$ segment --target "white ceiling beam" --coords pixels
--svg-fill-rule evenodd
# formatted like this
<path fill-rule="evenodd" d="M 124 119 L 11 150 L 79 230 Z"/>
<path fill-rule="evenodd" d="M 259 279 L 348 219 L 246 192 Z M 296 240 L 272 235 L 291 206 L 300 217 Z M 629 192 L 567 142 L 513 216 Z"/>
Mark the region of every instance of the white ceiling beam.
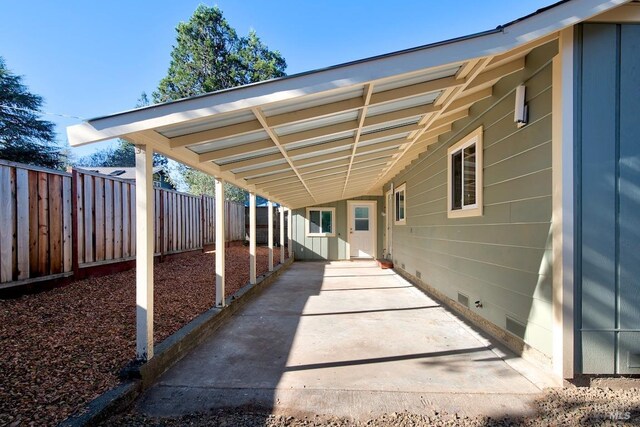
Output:
<path fill-rule="evenodd" d="M 257 131 L 262 130 L 260 122 L 256 120 L 249 121 L 227 126 L 193 133 L 177 137 L 169 138 L 169 143 L 171 148 L 177 148 L 191 145 L 195 145 L 219 140 L 233 136 L 241 135 Z"/>
<path fill-rule="evenodd" d="M 404 119 L 421 116 L 434 112 L 438 108 L 433 104 L 426 104 L 420 106 L 403 109 L 367 117 L 365 118 L 364 127 L 372 126 Z"/>
<path fill-rule="evenodd" d="M 419 131 L 415 134 L 407 145 L 403 148 L 402 152 L 389 163 L 382 174 L 371 185 L 370 189 L 374 189 L 389 176 L 389 172 L 393 167 L 420 137 L 438 120 L 443 112 L 447 110 L 452 103 L 456 100 L 458 94 L 462 92 L 486 67 L 492 58 L 489 57 L 478 60 L 470 71 L 463 71 L 468 74 L 464 78 L 465 84 L 457 86 L 447 100 L 443 101 L 441 108 L 433 114 Z M 480 91 L 467 97 L 479 96 L 484 91 Z"/>
<path fill-rule="evenodd" d="M 459 80 L 454 76 L 452 76 L 406 86 L 381 92 L 376 93 L 371 96 L 371 105 L 374 105 L 394 101 L 427 93 L 441 91 L 447 88 L 463 85 L 465 80 Z"/>
<path fill-rule="evenodd" d="M 294 133 L 279 137 L 279 142 L 283 145 L 285 145 L 306 140 L 329 136 L 331 135 L 349 131 L 356 131 L 359 122 L 355 121 L 349 121 L 336 124 Z"/>
<path fill-rule="evenodd" d="M 281 143 L 278 136 L 273 129 L 269 127 L 263 112 L 260 108 L 254 108 L 252 110 L 254 114 L 265 130 L 276 145 L 286 160 L 290 167 L 296 174 L 307 191 L 313 199 L 313 196 L 309 190 L 305 182 L 290 158 L 289 157 Z"/>
<path fill-rule="evenodd" d="M 169 139 L 154 131 L 144 131 L 131 134 L 125 136 L 125 138 L 135 144 L 142 144 L 150 146 L 154 151 L 164 155 L 171 159 L 189 166 L 208 174 L 219 178 L 250 192 L 259 192 L 256 186 L 248 183 L 245 180 L 230 172 L 221 171 L 219 167 L 212 162 L 201 163 L 197 160 L 199 156 L 186 148 L 171 149 Z M 280 203 L 280 198 L 267 192 L 263 194 L 272 200 Z"/>
<path fill-rule="evenodd" d="M 275 154 L 266 155 L 253 158 L 245 160 L 240 160 L 227 163 L 220 165 L 220 170 L 224 171 L 228 171 L 243 168 L 249 167 L 256 166 L 269 162 L 279 160 L 284 160 L 283 156 L 279 153 L 273 153 Z"/>
<path fill-rule="evenodd" d="M 258 185 L 268 182 L 270 182 L 297 176 L 292 170 L 288 170 L 288 171 L 277 173 L 267 175 L 258 177 L 257 174 L 249 175 L 251 176 L 255 176 L 254 178 L 250 178 L 246 179 L 249 184 Z"/>
<path fill-rule="evenodd" d="M 286 172 L 291 171 L 291 167 L 288 163 L 279 164 L 252 169 L 236 173 L 236 175 L 241 177 L 245 179 L 259 175 L 277 172 L 282 173 Z"/>
<path fill-rule="evenodd" d="M 355 134 L 353 146 L 344 186 L 342 192 L 343 197 L 345 192 L 349 181 L 349 177 L 360 138 L 368 110 L 368 106 L 371 100 L 373 92 L 374 84 L 367 84 L 365 88 L 363 96 L 364 105 L 359 113 L 358 128 Z"/>
<path fill-rule="evenodd" d="M 292 149 L 288 149 L 287 152 L 291 158 L 301 155 L 303 155 L 331 149 L 335 149 L 341 147 L 348 147 L 354 142 L 354 138 L 344 138 L 342 139 L 333 141 L 319 144 L 316 144 L 304 147 Z"/>
<path fill-rule="evenodd" d="M 420 126 L 416 123 L 416 124 L 405 125 L 398 127 L 393 128 L 375 132 L 364 134 L 360 136 L 360 141 L 361 143 L 386 137 L 410 132 L 417 130 Z"/>
<path fill-rule="evenodd" d="M 525 58 L 521 57 L 482 73 L 464 90 L 468 92 L 484 88 L 493 86 L 497 81 L 506 76 L 522 70 L 525 68 Z"/>
<path fill-rule="evenodd" d="M 274 147 L 273 141 L 270 139 L 238 145 L 222 149 L 206 152 L 199 154 L 199 158 L 200 162 L 213 161 L 242 154 L 246 154 Z"/>
<path fill-rule="evenodd" d="M 363 106 L 363 102 L 362 98 L 358 97 L 322 105 L 285 113 L 280 114 L 267 117 L 266 120 L 270 127 L 276 127 L 281 125 L 294 123 L 328 116 L 344 112 L 356 110 Z"/>

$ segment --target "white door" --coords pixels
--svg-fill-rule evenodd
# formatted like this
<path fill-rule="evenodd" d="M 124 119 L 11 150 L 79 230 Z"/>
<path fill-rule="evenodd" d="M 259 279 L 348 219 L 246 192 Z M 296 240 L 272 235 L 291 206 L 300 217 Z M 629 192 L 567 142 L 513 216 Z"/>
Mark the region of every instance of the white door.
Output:
<path fill-rule="evenodd" d="M 375 222 L 376 214 L 376 201 L 348 201 L 349 217 L 349 233 L 350 255 L 353 258 L 375 258 L 376 254 L 376 226 Z"/>

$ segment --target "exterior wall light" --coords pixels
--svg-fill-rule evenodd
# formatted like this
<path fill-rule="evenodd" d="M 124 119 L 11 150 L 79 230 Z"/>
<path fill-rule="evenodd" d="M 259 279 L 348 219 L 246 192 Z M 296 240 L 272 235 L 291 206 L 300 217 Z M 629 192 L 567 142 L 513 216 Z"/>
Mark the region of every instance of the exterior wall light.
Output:
<path fill-rule="evenodd" d="M 526 93 L 526 85 L 521 85 L 516 88 L 515 99 L 515 107 L 514 120 L 518 128 L 521 128 L 527 124 L 528 120 L 528 108 L 525 97 Z"/>

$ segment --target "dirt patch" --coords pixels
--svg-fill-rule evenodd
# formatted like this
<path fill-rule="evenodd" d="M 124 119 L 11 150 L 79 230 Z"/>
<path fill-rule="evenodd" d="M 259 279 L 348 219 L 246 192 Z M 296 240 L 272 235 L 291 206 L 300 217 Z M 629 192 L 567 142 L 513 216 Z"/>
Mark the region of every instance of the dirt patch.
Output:
<path fill-rule="evenodd" d="M 111 275 L 78 281 L 64 287 L 11 300 L 0 300 L 0 425 L 55 425 L 86 405 L 90 401 L 119 383 L 118 374 L 121 368 L 135 356 L 135 269 Z M 183 254 L 171 258 L 154 268 L 155 296 L 154 337 L 157 344 L 194 318 L 214 305 L 215 279 L 215 257 L 213 252 Z M 248 282 L 248 248 L 239 246 L 226 248 L 226 295 L 231 295 Z M 268 249 L 259 246 L 257 257 L 257 272 L 261 275 L 268 271 Z M 274 249 L 274 264 L 280 262 L 279 248 Z"/>

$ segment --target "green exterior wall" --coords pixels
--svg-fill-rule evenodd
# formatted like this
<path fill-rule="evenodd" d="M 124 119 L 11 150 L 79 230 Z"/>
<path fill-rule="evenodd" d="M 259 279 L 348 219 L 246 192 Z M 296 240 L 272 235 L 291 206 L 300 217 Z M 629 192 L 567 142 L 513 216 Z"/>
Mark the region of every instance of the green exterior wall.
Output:
<path fill-rule="evenodd" d="M 552 42 L 533 51 L 526 57 L 526 69 L 504 78 L 495 85 L 492 97 L 477 103 L 470 109 L 470 116 L 454 123 L 452 131 L 444 135 L 406 169 L 393 179 L 394 187 L 407 183 L 407 225 L 393 226 L 392 257 L 395 265 L 456 301 L 459 293 L 468 296 L 470 309 L 497 326 L 510 332 L 547 357 L 552 354 L 552 264 L 551 259 L 552 167 L 552 62 L 558 44 Z M 480 217 L 447 219 L 447 149 L 482 125 L 484 129 L 484 214 Z M 514 122 L 515 87 L 523 83 L 527 86 L 526 97 L 529 109 L 529 124 L 519 130 Z M 474 307 L 477 300 L 482 301 L 482 308 Z M 385 192 L 391 187 L 387 182 Z"/>
<path fill-rule="evenodd" d="M 346 260 L 350 258 L 347 252 L 348 230 L 348 223 L 347 200 L 340 201 L 324 204 L 313 205 L 313 207 L 332 207 L 336 208 L 335 219 L 336 236 L 332 237 L 306 237 L 305 226 L 306 207 L 293 210 L 292 223 L 292 235 L 294 256 L 296 260 Z M 373 200 L 377 201 L 376 223 L 377 233 L 377 257 L 382 258 L 383 242 L 382 236 L 384 225 L 384 218 L 381 214 L 384 201 L 382 197 L 358 197 L 350 200 Z"/>
<path fill-rule="evenodd" d="M 576 79 L 578 91 L 576 106 L 576 139 L 578 198 L 576 213 L 577 239 L 576 285 L 577 289 L 576 318 L 578 348 L 576 364 L 578 372 L 588 374 L 640 374 L 640 156 L 640 120 L 638 116 L 640 109 L 640 25 L 628 24 L 584 24 L 576 28 Z"/>

